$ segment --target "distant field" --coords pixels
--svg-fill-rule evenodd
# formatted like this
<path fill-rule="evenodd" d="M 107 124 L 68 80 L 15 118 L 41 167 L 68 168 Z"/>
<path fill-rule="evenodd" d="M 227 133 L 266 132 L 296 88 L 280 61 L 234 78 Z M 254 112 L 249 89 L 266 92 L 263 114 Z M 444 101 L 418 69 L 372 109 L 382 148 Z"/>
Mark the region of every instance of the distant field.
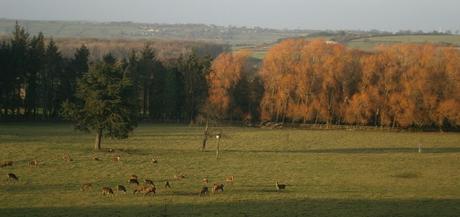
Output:
<path fill-rule="evenodd" d="M 372 50 L 375 46 L 382 45 L 389 45 L 403 43 L 417 43 L 415 44 L 428 43 L 437 44 L 449 46 L 460 46 L 460 35 L 404 35 L 400 36 L 387 36 L 379 37 L 363 38 L 350 41 L 347 45 L 352 48 L 367 50 Z"/>
<path fill-rule="evenodd" d="M 436 44 L 444 46 L 451 46 L 460 47 L 460 35 L 401 35 L 397 36 L 379 36 L 352 40 L 345 45 L 351 48 L 367 51 L 372 51 L 376 46 L 383 45 L 389 45 L 407 43 L 417 44 L 428 43 Z M 271 45 L 266 45 L 262 47 L 258 46 L 254 46 L 238 48 L 237 46 L 234 50 L 243 49 L 241 48 L 252 50 L 253 52 L 253 57 L 258 59 L 262 59 L 273 44 Z M 331 37 L 303 37 L 308 40 L 319 39 L 329 40 Z"/>
<path fill-rule="evenodd" d="M 23 216 L 227 216 L 264 216 L 342 216 L 375 217 L 388 216 L 446 216 L 457 217 L 460 212 L 460 133 L 399 133 L 380 131 L 299 130 L 293 129 L 275 130 L 231 127 L 223 128 L 222 151 L 221 159 L 217 162 L 214 151 L 216 140 L 211 138 L 207 152 L 200 151 L 203 128 L 178 125 L 160 125 L 142 124 L 128 140 L 118 141 L 105 140 L 103 147 L 116 149 L 114 153 L 92 151 L 94 136 L 75 132 L 66 124 L 0 124 L 0 161 L 10 160 L 15 162 L 12 167 L 0 168 L 2 175 L 0 179 L 0 216 L 16 217 Z M 159 190 L 155 197 L 116 193 L 112 198 L 101 195 L 100 188 L 106 186 L 127 185 L 127 178 L 133 174 L 154 180 Z M 225 177 L 235 175 L 235 184 L 225 186 L 225 192 L 202 197 L 197 196 L 204 177 L 208 177 L 211 183 L 224 183 Z M 9 171 L 17 174 L 21 180 L 16 183 L 6 181 L 6 175 Z M 80 192 L 79 185 L 86 182 L 94 183 L 93 189 L 87 192 Z M 289 185 L 285 191 L 278 193 L 275 189 L 275 180 Z M 28 162 L 35 159 L 43 164 L 36 168 L 28 166 Z M 184 174 L 186 178 L 177 182 L 171 178 L 176 174 Z M 165 180 L 171 180 L 172 190 L 166 190 L 163 186 Z M 64 162 L 61 157 L 67 153 L 74 159 L 70 162 Z M 121 162 L 112 162 L 112 156 L 121 155 Z M 417 145 L 422 143 L 422 153 L 418 153 Z M 158 164 L 151 164 L 152 157 L 158 159 Z M 94 161 L 92 157 L 98 157 L 103 161 Z"/>
<path fill-rule="evenodd" d="M 27 31 L 34 35 L 43 32 L 45 36 L 57 38 L 88 38 L 111 39 L 138 39 L 161 40 L 171 40 L 200 41 L 216 43 L 224 43 L 232 45 L 245 44 L 252 44 L 271 43 L 281 38 L 304 36 L 310 34 L 310 30 L 295 31 L 285 30 L 280 30 L 256 27 L 252 28 L 244 27 L 222 26 L 199 24 L 155 24 L 127 22 L 101 22 L 79 21 L 42 21 L 20 20 L 19 24 L 25 27 Z M 14 29 L 16 20 L 4 19 L 0 19 L 0 34 L 10 34 Z"/>

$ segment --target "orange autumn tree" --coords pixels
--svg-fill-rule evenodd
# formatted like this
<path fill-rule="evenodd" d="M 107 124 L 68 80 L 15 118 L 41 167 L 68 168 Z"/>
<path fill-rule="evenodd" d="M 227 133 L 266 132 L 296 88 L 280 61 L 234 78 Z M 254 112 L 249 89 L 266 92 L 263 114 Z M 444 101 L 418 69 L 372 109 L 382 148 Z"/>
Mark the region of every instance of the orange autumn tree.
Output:
<path fill-rule="evenodd" d="M 419 127 L 436 125 L 441 127 L 446 122 L 452 125 L 458 125 L 457 118 L 450 110 L 456 108 L 458 101 L 458 96 L 454 90 L 458 87 L 458 75 L 460 68 L 458 62 L 459 54 L 458 50 L 428 45 L 396 45 L 379 47 L 376 53 L 362 58 L 362 80 L 359 93 L 355 94 L 347 107 L 346 120 L 350 123 L 367 124 L 373 124 L 382 126 L 405 127 L 415 126 Z"/>
<path fill-rule="evenodd" d="M 211 72 L 207 78 L 209 83 L 207 110 L 208 114 L 214 115 L 217 118 L 225 118 L 229 116 L 232 116 L 229 111 L 230 108 L 241 110 L 236 104 L 233 96 L 235 89 L 249 69 L 248 60 L 250 53 L 247 51 L 238 51 L 240 52 L 228 53 L 223 53 L 214 60 L 211 67 Z"/>
<path fill-rule="evenodd" d="M 277 44 L 267 53 L 260 70 L 260 74 L 264 83 L 265 92 L 261 103 L 262 119 L 281 122 L 285 121 L 334 124 L 349 124 L 370 125 L 392 127 L 455 127 L 460 125 L 460 86 L 460 50 L 453 48 L 443 47 L 427 44 L 422 45 L 406 44 L 379 47 L 372 53 L 366 53 L 347 49 L 342 45 L 319 40 L 309 41 L 301 39 L 290 39 Z"/>
<path fill-rule="evenodd" d="M 351 96 L 357 89 L 358 81 L 349 81 L 358 77 L 359 71 L 355 67 L 359 65 L 359 61 L 354 61 L 352 53 L 347 50 L 343 45 L 331 43 L 321 40 L 310 41 L 301 39 L 290 39 L 284 41 L 270 49 L 264 60 L 260 73 L 265 85 L 265 93 L 261 104 L 262 110 L 262 119 L 278 121 L 284 121 L 288 119 L 292 121 L 332 123 L 338 123 L 342 120 L 343 106 L 345 99 Z"/>

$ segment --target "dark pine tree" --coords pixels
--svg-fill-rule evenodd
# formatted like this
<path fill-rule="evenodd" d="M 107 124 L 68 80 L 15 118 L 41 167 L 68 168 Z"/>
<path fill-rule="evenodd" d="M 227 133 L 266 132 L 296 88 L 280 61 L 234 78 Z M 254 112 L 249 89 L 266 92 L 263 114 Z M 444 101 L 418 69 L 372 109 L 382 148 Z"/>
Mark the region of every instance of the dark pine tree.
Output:
<path fill-rule="evenodd" d="M 63 114 L 67 119 L 75 121 L 75 125 L 76 129 L 89 132 L 92 131 L 96 133 L 95 147 L 96 151 L 101 149 L 101 142 L 103 136 L 120 139 L 127 138 L 129 134 L 137 124 L 138 103 L 132 83 L 120 65 L 116 63 L 112 64 L 105 62 L 99 62 L 91 66 L 89 72 L 82 77 L 78 83 L 76 96 L 79 102 L 75 103 L 65 102 L 64 105 Z"/>

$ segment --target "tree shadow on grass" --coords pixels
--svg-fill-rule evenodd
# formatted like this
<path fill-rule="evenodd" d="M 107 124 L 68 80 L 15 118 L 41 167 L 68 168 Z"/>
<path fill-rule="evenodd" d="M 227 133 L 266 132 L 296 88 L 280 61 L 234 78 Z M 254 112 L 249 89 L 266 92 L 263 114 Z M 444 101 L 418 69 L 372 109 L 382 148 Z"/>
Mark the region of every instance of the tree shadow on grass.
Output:
<path fill-rule="evenodd" d="M 244 217 L 248 216 L 253 217 L 264 217 L 277 216 L 281 217 L 304 216 L 341 217 L 355 216 L 378 217 L 390 216 L 395 217 L 426 217 L 430 216 L 445 217 L 457 217 L 460 212 L 460 199 L 422 199 L 418 200 L 396 199 L 374 200 L 344 199 L 312 199 L 290 200 L 262 201 L 213 202 L 213 197 L 201 197 L 197 196 L 197 203 L 193 204 L 170 204 L 171 201 L 162 200 L 158 198 L 151 200 L 151 204 L 147 205 L 115 206 L 104 206 L 96 204 L 90 207 L 50 207 L 28 208 L 0 208 L 0 216 L 17 217 L 21 216 L 38 217 L 44 216 L 51 217 L 66 216 L 71 217 L 76 216 L 80 217 L 89 216 L 109 217 L 126 216 L 167 216 L 184 217 L 195 216 Z"/>
<path fill-rule="evenodd" d="M 328 154 L 374 154 L 397 153 L 418 153 L 418 148 L 344 148 L 334 149 L 319 149 L 297 150 L 225 150 L 225 152 L 248 153 L 295 153 Z M 460 147 L 440 147 L 438 148 L 422 148 L 421 153 L 460 153 Z"/>

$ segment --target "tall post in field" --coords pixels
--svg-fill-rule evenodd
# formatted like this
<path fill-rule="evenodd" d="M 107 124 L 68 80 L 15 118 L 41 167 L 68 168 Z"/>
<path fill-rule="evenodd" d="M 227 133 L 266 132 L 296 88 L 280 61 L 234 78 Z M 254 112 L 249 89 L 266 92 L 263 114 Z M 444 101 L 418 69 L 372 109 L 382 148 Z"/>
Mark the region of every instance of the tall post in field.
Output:
<path fill-rule="evenodd" d="M 216 158 L 218 161 L 219 157 L 220 142 L 221 138 L 221 133 L 219 133 L 216 135 L 216 139 L 219 141 L 217 141 L 216 154 Z"/>
<path fill-rule="evenodd" d="M 202 152 L 204 152 L 207 144 L 208 134 L 209 136 L 208 129 L 208 118 L 206 121 L 206 126 L 205 128 L 203 141 L 202 146 Z"/>

